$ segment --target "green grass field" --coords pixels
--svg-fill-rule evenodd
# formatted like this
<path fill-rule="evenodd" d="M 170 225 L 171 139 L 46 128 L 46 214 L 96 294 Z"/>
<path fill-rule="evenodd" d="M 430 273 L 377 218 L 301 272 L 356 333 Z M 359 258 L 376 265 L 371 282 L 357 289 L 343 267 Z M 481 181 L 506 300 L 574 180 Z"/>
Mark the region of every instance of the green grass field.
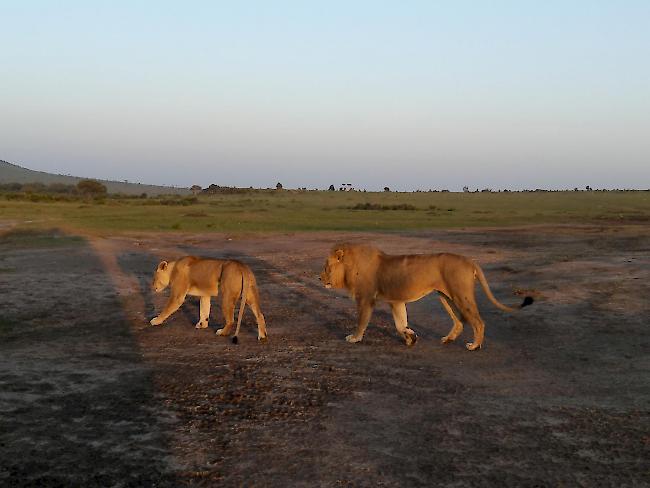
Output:
<path fill-rule="evenodd" d="M 144 199 L 106 199 L 98 203 L 83 200 L 68 202 L 14 200 L 0 194 L 0 221 L 10 221 L 22 228 L 60 228 L 90 232 L 174 231 L 179 232 L 209 232 L 214 231 L 241 232 L 340 230 L 394 230 L 491 226 L 507 226 L 552 223 L 570 223 L 579 224 L 605 222 L 638 223 L 650 222 L 650 192 L 590 192 L 474 193 L 410 193 L 312 192 L 258 190 L 241 194 L 202 196 L 194 203 L 183 205 L 162 204 L 160 200 Z M 369 209 L 352 209 L 356 206 Z"/>

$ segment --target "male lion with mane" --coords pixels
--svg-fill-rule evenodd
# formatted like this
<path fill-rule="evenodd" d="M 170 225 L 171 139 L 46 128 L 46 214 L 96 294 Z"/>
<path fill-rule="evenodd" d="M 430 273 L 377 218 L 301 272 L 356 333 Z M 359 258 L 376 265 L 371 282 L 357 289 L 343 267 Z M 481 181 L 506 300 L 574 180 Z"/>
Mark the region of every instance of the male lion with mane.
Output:
<path fill-rule="evenodd" d="M 216 335 L 228 336 L 234 323 L 234 312 L 237 300 L 241 297 L 237 326 L 232 341 L 236 344 L 245 307 L 247 304 L 255 316 L 258 327 L 258 340 L 267 341 L 265 320 L 259 306 L 259 293 L 255 277 L 248 266 L 236 260 L 210 259 L 187 256 L 175 261 L 160 261 L 154 274 L 152 287 L 157 293 L 162 291 L 171 284 L 171 293 L 168 301 L 162 312 L 149 322 L 153 325 L 160 325 L 181 306 L 187 295 L 200 296 L 200 319 L 195 328 L 208 328 L 211 296 L 217 296 L 221 286 L 222 300 L 222 311 L 225 322 L 224 328 L 216 330 Z"/>
<path fill-rule="evenodd" d="M 377 298 L 390 303 L 396 328 L 408 347 L 416 343 L 417 334 L 408 327 L 406 303 L 416 301 L 433 292 L 438 292 L 443 306 L 453 320 L 453 328 L 442 340 L 444 344 L 456 339 L 464 328 L 454 309 L 473 327 L 474 341 L 466 344 L 468 350 L 478 350 L 483 343 L 485 326 L 478 312 L 474 294 L 475 280 L 479 281 L 488 299 L 501 310 L 511 312 L 533 303 L 533 298 L 527 296 L 518 308 L 508 307 L 497 301 L 491 291 L 481 268 L 474 262 L 464 256 L 446 253 L 413 255 L 387 255 L 374 246 L 359 244 L 343 244 L 334 247 L 326 260 L 320 279 L 327 288 L 347 289 L 356 301 L 358 310 L 358 324 L 356 332 L 346 337 L 347 342 L 356 343 L 362 340 Z"/>

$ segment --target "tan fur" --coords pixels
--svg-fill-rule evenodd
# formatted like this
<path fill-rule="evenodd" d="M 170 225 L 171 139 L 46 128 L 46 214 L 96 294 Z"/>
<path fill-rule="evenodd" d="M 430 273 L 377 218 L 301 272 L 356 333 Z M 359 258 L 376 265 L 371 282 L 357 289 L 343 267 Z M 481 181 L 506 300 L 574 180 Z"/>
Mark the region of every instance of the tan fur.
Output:
<path fill-rule="evenodd" d="M 455 340 L 462 331 L 463 325 L 456 312 L 473 327 L 474 341 L 466 344 L 469 350 L 480 349 L 484 338 L 484 325 L 477 308 L 474 291 L 476 278 L 482 286 L 488 298 L 499 308 L 506 311 L 515 311 L 516 308 L 507 307 L 496 300 L 490 290 L 481 268 L 468 258 L 455 254 L 389 255 L 370 245 L 345 244 L 334 247 L 327 258 L 320 278 L 326 287 L 347 289 L 356 301 L 359 313 L 357 331 L 345 338 L 349 342 L 361 342 L 377 299 L 384 300 L 391 305 L 395 326 L 407 345 L 415 344 L 417 336 L 407 323 L 406 303 L 415 301 L 435 291 L 439 292 L 441 302 L 453 321 L 453 326 L 448 335 L 442 338 L 443 344 Z M 532 303 L 532 299 L 527 298 L 524 304 Z"/>
<path fill-rule="evenodd" d="M 255 277 L 248 266 L 235 260 L 209 259 L 187 256 L 175 261 L 161 261 L 154 274 L 152 286 L 157 293 L 171 285 L 170 298 L 162 312 L 149 323 L 153 325 L 160 325 L 181 306 L 187 295 L 200 296 L 200 319 L 195 328 L 207 328 L 210 310 L 210 297 L 217 296 L 220 288 L 222 296 L 222 311 L 225 323 L 224 328 L 216 330 L 217 335 L 229 335 L 234 323 L 234 312 L 237 301 L 241 294 L 242 299 L 239 312 L 237 328 L 234 338 L 237 337 L 245 306 L 248 305 L 255 316 L 258 327 L 258 340 L 265 341 L 267 337 L 265 320 L 259 306 L 259 294 Z"/>

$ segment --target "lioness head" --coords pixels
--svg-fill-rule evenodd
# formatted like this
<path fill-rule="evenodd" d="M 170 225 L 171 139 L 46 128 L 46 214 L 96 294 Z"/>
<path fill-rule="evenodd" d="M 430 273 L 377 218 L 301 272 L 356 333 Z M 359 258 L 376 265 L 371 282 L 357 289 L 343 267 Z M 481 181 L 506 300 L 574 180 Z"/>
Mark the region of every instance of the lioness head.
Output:
<path fill-rule="evenodd" d="M 156 292 L 160 292 L 164 290 L 169 284 L 171 275 L 171 267 L 167 261 L 161 261 L 157 267 L 156 271 L 155 271 L 152 283 L 152 287 Z"/>
<path fill-rule="evenodd" d="M 343 262 L 344 251 L 341 249 L 334 249 L 326 259 L 323 270 L 320 274 L 320 279 L 326 288 L 345 288 L 345 270 Z"/>

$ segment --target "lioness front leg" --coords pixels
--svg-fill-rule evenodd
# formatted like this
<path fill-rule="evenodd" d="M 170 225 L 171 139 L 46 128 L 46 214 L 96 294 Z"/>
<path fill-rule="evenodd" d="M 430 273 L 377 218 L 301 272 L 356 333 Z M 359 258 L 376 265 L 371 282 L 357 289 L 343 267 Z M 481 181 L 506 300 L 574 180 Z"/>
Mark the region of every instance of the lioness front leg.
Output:
<path fill-rule="evenodd" d="M 161 313 L 150 321 L 150 324 L 156 326 L 161 324 L 182 305 L 185 299 L 186 294 L 172 294 L 169 299 L 165 307 Z"/>
<path fill-rule="evenodd" d="M 391 307 L 395 325 L 398 332 L 404 339 L 407 346 L 412 346 L 417 340 L 417 336 L 415 332 L 408 327 L 406 304 L 402 302 L 397 303 L 391 303 Z"/>
<path fill-rule="evenodd" d="M 374 304 L 372 302 L 364 300 L 360 300 L 358 303 L 358 325 L 355 334 L 351 334 L 346 337 L 346 341 L 352 343 L 356 343 L 362 340 L 372 314 Z"/>
<path fill-rule="evenodd" d="M 200 299 L 200 321 L 196 324 L 195 328 L 200 329 L 209 327 L 208 326 L 210 312 L 211 300 L 210 296 L 202 296 Z"/>

